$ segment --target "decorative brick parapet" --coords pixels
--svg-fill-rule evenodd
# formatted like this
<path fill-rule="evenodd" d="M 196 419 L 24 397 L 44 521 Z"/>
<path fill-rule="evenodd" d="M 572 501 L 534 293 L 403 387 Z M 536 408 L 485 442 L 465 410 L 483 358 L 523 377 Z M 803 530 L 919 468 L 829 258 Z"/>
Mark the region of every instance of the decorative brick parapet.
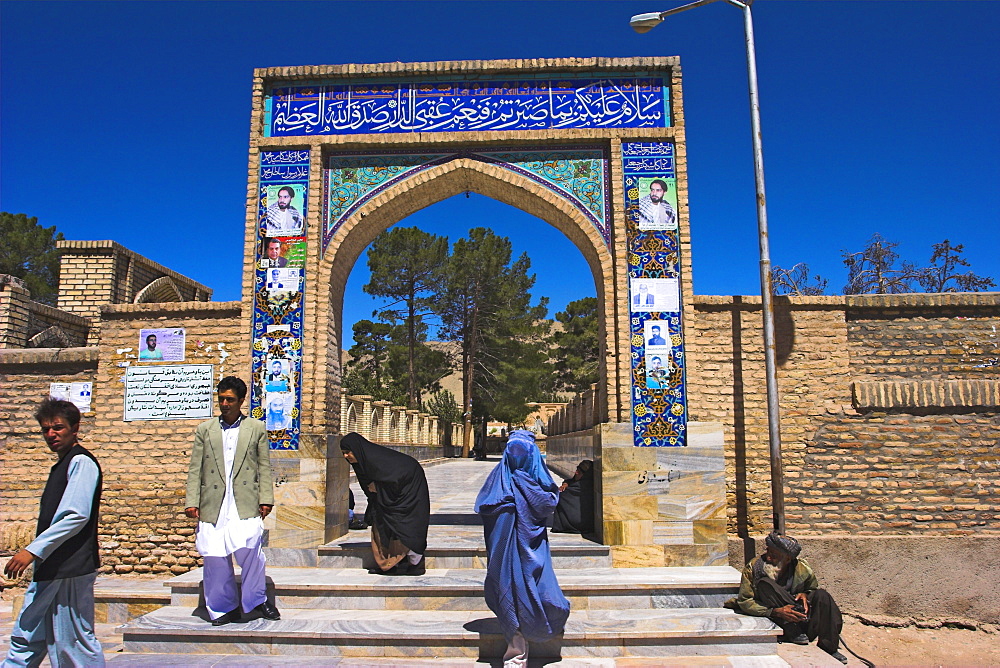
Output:
<path fill-rule="evenodd" d="M 188 301 L 180 302 L 137 304 L 110 304 L 102 306 L 100 310 L 101 316 L 105 320 L 129 318 L 147 318 L 159 315 L 171 317 L 195 317 L 199 318 L 222 317 L 239 317 L 242 312 L 243 304 L 239 301 L 217 302 L 203 302 Z"/>
<path fill-rule="evenodd" d="M 561 69 L 567 72 L 600 70 L 607 71 L 634 71 L 644 69 L 661 70 L 679 66 L 679 56 L 659 57 L 609 58 L 605 57 L 478 60 L 405 63 L 401 62 L 360 64 L 258 68 L 254 69 L 254 77 L 265 81 L 272 79 L 313 81 L 320 77 L 329 79 L 380 76 L 443 76 L 451 76 L 474 72 L 478 75 L 522 74 L 540 69 Z"/>
<path fill-rule="evenodd" d="M 0 367 L 38 367 L 52 365 L 82 365 L 96 368 L 99 357 L 99 349 L 95 347 L 76 347 L 70 348 L 6 349 L 0 351 Z M 35 369 L 10 369 L 10 371 L 18 373 L 29 373 Z"/>
<path fill-rule="evenodd" d="M 852 396 L 853 404 L 859 411 L 952 408 L 1000 408 L 1000 381 L 977 380 L 895 380 L 893 381 L 855 381 L 852 385 Z"/>
<path fill-rule="evenodd" d="M 955 293 L 918 293 L 896 294 L 850 295 L 840 298 L 845 300 L 846 306 L 851 309 L 871 308 L 880 310 L 898 308 L 980 307 L 996 309 L 1000 316 L 1000 292 Z"/>

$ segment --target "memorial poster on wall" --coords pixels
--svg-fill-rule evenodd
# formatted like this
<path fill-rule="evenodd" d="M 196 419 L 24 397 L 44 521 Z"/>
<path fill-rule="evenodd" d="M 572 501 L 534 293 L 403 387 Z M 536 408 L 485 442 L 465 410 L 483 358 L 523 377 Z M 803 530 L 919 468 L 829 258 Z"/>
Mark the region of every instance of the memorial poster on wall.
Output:
<path fill-rule="evenodd" d="M 684 348 L 682 323 L 681 266 L 677 189 L 673 145 L 660 142 L 624 142 L 622 147 L 628 253 L 629 289 L 628 295 L 631 325 L 632 409 L 635 446 L 682 446 L 686 444 L 686 425 L 687 421 Z"/>
<path fill-rule="evenodd" d="M 91 412 L 92 382 L 55 382 L 50 383 L 49 394 L 50 398 L 68 401 L 72 403 L 79 409 L 81 413 Z"/>
<path fill-rule="evenodd" d="M 271 448 L 277 450 L 295 450 L 299 447 L 301 388 L 302 335 L 307 253 L 306 225 L 310 154 L 309 150 L 263 151 L 260 160 L 256 265 L 254 280 L 253 331 L 249 415 L 265 422 Z"/>
<path fill-rule="evenodd" d="M 207 419 L 213 415 L 214 401 L 214 366 L 210 364 L 197 365 L 175 365 L 131 366 L 126 368 L 124 400 L 124 421 L 195 419 Z"/>
<path fill-rule="evenodd" d="M 161 328 L 159 329 L 141 329 L 139 336 L 139 362 L 157 361 L 170 362 L 182 362 L 185 358 L 185 328 Z"/>

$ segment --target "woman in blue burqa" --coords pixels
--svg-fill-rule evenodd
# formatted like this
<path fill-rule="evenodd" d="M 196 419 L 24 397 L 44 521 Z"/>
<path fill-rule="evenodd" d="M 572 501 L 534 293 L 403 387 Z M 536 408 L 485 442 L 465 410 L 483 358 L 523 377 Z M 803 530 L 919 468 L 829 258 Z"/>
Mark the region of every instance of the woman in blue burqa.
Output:
<path fill-rule="evenodd" d="M 517 430 L 510 433 L 502 460 L 489 475 L 478 496 L 475 509 L 482 517 L 488 556 L 488 565 L 484 588 L 487 605 L 496 614 L 508 644 L 504 659 L 505 668 L 527 665 L 528 641 L 542 642 L 562 633 L 569 614 L 570 604 L 560 590 L 552 565 L 545 521 L 553 514 L 558 500 L 558 488 L 542 460 L 531 431 Z"/>

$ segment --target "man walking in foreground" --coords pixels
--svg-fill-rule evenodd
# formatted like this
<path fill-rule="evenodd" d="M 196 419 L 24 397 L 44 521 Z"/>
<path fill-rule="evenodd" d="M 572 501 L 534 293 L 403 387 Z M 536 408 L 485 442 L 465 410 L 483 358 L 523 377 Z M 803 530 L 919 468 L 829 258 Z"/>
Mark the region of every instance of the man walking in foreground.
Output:
<path fill-rule="evenodd" d="M 847 658 L 838 651 L 842 626 L 841 613 L 832 596 L 826 591 L 819 588 L 819 582 L 809 565 L 797 556 L 802 552 L 799 543 L 793 538 L 772 532 L 765 538 L 766 554 L 751 561 L 744 569 L 738 597 L 727 602 L 726 607 L 736 608 L 749 615 L 768 617 L 784 631 L 778 641 L 804 645 L 819 637 L 818 646 L 842 663 L 847 664 Z"/>
<path fill-rule="evenodd" d="M 81 416 L 79 409 L 69 401 L 47 399 L 41 403 L 35 415 L 45 442 L 59 459 L 52 467 L 41 498 L 36 539 L 13 556 L 3 569 L 6 575 L 17 578 L 34 562 L 33 580 L 26 591 L 20 615 L 11 636 L 11 647 L 2 667 L 38 666 L 48 654 L 52 666 L 105 666 L 102 648 L 94 633 L 94 585 L 99 564 L 97 526 L 102 486 L 101 469 L 95 457 L 78 442 L 78 433 Z"/>
<path fill-rule="evenodd" d="M 279 611 L 266 600 L 265 557 L 262 551 L 263 521 L 271 511 L 274 504 L 267 432 L 262 422 L 242 415 L 241 408 L 247 393 L 246 383 L 234 376 L 227 376 L 217 385 L 217 395 L 220 415 L 197 426 L 187 482 L 185 514 L 199 520 L 195 545 L 203 560 L 203 580 L 206 604 L 213 625 L 218 626 L 241 620 L 241 612 L 255 612 L 269 620 L 280 619 Z M 232 559 L 234 555 L 242 570 L 242 597 L 238 596 Z"/>

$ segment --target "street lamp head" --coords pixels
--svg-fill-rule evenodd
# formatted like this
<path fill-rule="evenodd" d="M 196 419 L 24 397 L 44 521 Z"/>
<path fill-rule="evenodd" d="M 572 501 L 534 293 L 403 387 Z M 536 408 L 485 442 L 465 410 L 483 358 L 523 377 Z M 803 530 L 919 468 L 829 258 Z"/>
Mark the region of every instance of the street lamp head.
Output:
<path fill-rule="evenodd" d="M 630 20 L 630 25 L 637 33 L 642 34 L 647 32 L 654 28 L 661 23 L 663 19 L 660 12 L 653 12 L 633 16 Z"/>

